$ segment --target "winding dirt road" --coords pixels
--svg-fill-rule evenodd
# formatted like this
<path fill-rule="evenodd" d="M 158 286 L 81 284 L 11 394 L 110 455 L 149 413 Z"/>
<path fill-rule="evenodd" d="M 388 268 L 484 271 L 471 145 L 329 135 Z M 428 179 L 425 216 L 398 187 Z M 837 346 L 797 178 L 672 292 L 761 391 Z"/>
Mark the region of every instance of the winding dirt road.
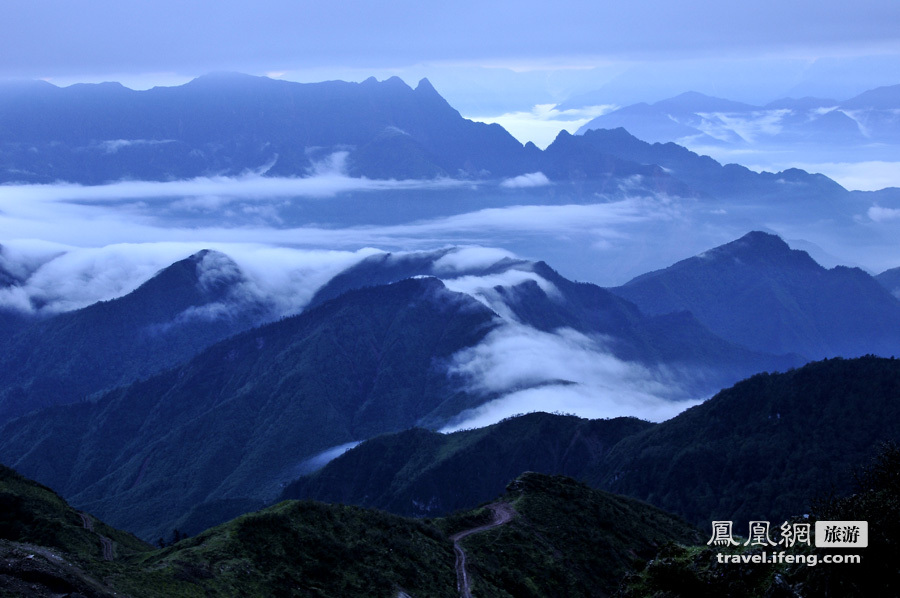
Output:
<path fill-rule="evenodd" d="M 490 523 L 456 533 L 451 538 L 454 544 L 454 550 L 456 554 L 456 562 L 455 566 L 458 584 L 458 590 L 461 598 L 472 598 L 469 581 L 466 570 L 466 554 L 460 543 L 463 538 L 507 523 L 512 520 L 516 513 L 511 504 L 501 502 L 492 504 L 487 506 L 492 512 L 493 518 Z"/>
<path fill-rule="evenodd" d="M 101 543 L 102 555 L 103 559 L 107 561 L 114 561 L 113 543 L 111 539 L 101 535 L 94 530 L 93 521 L 89 515 L 79 512 L 83 525 L 84 529 L 94 533 L 99 537 Z"/>

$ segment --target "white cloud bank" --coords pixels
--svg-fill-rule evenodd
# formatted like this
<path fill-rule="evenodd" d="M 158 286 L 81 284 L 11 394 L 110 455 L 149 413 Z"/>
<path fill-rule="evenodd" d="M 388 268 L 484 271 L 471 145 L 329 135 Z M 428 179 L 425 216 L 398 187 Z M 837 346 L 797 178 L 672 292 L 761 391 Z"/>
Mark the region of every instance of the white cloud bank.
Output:
<path fill-rule="evenodd" d="M 534 172 L 507 179 L 500 183 L 501 187 L 510 189 L 527 188 L 546 186 L 551 184 L 550 180 L 541 172 Z"/>
<path fill-rule="evenodd" d="M 507 323 L 489 334 L 483 343 L 455 354 L 451 372 L 462 377 L 473 392 L 501 395 L 496 399 L 460 415 L 454 423 L 442 431 L 450 431 L 489 425 L 509 416 L 536 411 L 573 413 L 587 418 L 608 418 L 622 416 L 634 416 L 653 421 L 666 420 L 701 401 L 674 400 L 679 390 L 668 382 L 664 373 L 618 359 L 604 346 L 604 339 L 587 336 L 572 329 L 562 328 L 550 333 L 514 323 Z"/>
<path fill-rule="evenodd" d="M 879 206 L 872 206 L 867 211 L 868 217 L 874 222 L 879 223 L 900 220 L 900 209 L 894 208 L 887 208 Z"/>
<path fill-rule="evenodd" d="M 537 104 L 529 111 L 510 112 L 494 116 L 466 116 L 472 121 L 499 124 L 518 140 L 523 143 L 532 142 L 539 148 L 544 149 L 551 144 L 561 131 L 565 130 L 573 134 L 582 126 L 593 119 L 616 109 L 615 105 L 602 105 L 588 106 L 576 109 L 558 110 L 555 104 Z"/>
<path fill-rule="evenodd" d="M 304 197 L 318 198 L 331 197 L 343 192 L 430 189 L 450 188 L 470 185 L 472 183 L 451 179 L 399 180 L 372 179 L 348 176 L 335 170 L 323 170 L 310 177 L 266 177 L 256 173 L 235 177 L 200 177 L 188 180 L 170 181 L 123 181 L 109 184 L 89 186 L 66 183 L 22 185 L 0 185 L 0 205 L 15 201 L 70 201 L 93 202 L 130 200 L 175 199 L 206 197 L 237 199 L 262 199 Z"/>
<path fill-rule="evenodd" d="M 21 274 L 22 284 L 0 289 L 0 306 L 26 312 L 55 313 L 77 309 L 101 301 L 117 298 L 131 292 L 162 269 L 203 249 L 218 250 L 235 261 L 244 279 L 238 290 L 246 299 L 263 299 L 275 309 L 275 316 L 299 312 L 317 290 L 336 274 L 378 251 L 373 249 L 353 251 L 309 250 L 251 244 L 180 242 L 117 244 L 96 248 L 69 247 L 13 241 L 5 244 L 0 252 L 0 262 L 7 270 Z M 210 278 L 220 274 L 212 261 L 201 273 Z"/>

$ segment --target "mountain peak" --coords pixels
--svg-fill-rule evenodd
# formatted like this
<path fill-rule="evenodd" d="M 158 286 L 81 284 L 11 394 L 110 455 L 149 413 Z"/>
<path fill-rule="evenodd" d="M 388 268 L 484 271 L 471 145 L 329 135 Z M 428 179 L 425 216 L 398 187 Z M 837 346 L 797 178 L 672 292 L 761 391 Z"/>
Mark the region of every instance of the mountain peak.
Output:
<path fill-rule="evenodd" d="M 410 88 L 403 79 L 395 75 L 383 81 L 382 84 L 389 87 L 393 87 L 406 89 L 410 89 Z"/>
<path fill-rule="evenodd" d="M 689 91 L 667 99 L 655 103 L 654 106 L 687 110 L 692 112 L 699 111 L 704 112 L 737 111 L 741 112 L 754 109 L 754 107 L 743 103 L 707 95 L 699 92 Z"/>
<path fill-rule="evenodd" d="M 762 231 L 752 231 L 728 245 L 736 244 L 742 247 L 749 247 L 755 249 L 762 249 L 784 251 L 790 250 L 788 244 L 775 234 Z"/>
<path fill-rule="evenodd" d="M 219 296 L 229 287 L 242 279 L 242 274 L 237 264 L 228 256 L 216 250 L 204 249 L 161 270 L 139 288 L 140 292 L 164 295 L 178 293 L 190 295 L 199 291 L 205 295 L 210 295 L 206 299 Z"/>
<path fill-rule="evenodd" d="M 415 89 L 416 93 L 417 92 L 433 94 L 437 95 L 438 93 L 431 83 L 427 78 L 422 78 L 418 83 Z"/>
<path fill-rule="evenodd" d="M 697 258 L 704 259 L 716 258 L 721 259 L 733 259 L 748 263 L 791 263 L 795 266 L 817 269 L 823 268 L 804 251 L 793 249 L 782 239 L 778 235 L 761 231 L 752 231 L 736 240 L 698 255 Z"/>

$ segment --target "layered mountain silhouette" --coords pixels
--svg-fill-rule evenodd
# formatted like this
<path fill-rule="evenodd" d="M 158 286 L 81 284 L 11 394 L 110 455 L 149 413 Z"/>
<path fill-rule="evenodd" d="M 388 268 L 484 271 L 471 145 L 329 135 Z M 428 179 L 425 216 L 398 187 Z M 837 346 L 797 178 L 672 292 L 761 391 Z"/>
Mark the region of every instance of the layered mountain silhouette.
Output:
<path fill-rule="evenodd" d="M 647 365 L 678 364 L 694 372 L 678 382 L 698 394 L 711 392 L 757 371 L 782 369 L 801 364 L 800 356 L 753 351 L 718 337 L 687 312 L 648 316 L 610 291 L 589 283 L 575 283 L 561 276 L 546 263 L 506 258 L 476 270 L 453 272 L 441 267 L 441 259 L 453 255 L 453 249 L 397 255 L 387 254 L 371 256 L 336 276 L 318 291 L 311 305 L 352 289 L 395 282 L 411 276 L 438 276 L 452 286 L 472 275 L 482 276 L 486 283 L 475 291 L 485 303 L 511 321 L 550 333 L 564 329 L 604 338 L 607 349 L 618 358 Z"/>
<path fill-rule="evenodd" d="M 418 426 L 439 427 L 503 394 L 529 388 L 579 385 L 581 380 L 559 380 L 537 371 L 514 387 L 495 387 L 493 382 L 453 373 L 463 350 L 478 350 L 492 332 L 559 335 L 559 343 L 575 335 L 583 342 L 601 342 L 591 355 L 608 356 L 665 373 L 675 399 L 701 395 L 758 371 L 786 368 L 799 363 L 796 357 L 756 353 L 718 338 L 688 314 L 645 317 L 634 305 L 594 285 L 569 282 L 545 264 L 507 258 L 480 266 L 459 266 L 469 258 L 452 248 L 435 252 L 372 256 L 325 284 L 306 312 L 224 340 L 171 370 L 107 393 L 94 402 L 47 409 L 8 422 L 0 436 L 1 459 L 116 523 L 149 536 L 181 521 L 215 523 L 256 506 L 280 493 L 280 485 L 297 477 L 318 453 L 387 432 Z M 136 327 L 121 328 L 117 320 L 107 327 L 84 316 L 114 308 L 126 322 L 133 302 L 151 322 L 156 309 L 175 319 L 195 302 L 152 308 L 153 287 L 172 276 L 187 276 L 187 289 L 196 289 L 197 265 L 208 259 L 229 263 L 223 254 L 203 252 L 164 271 L 130 296 L 44 323 L 80 342 L 75 323 L 93 322 L 92 342 L 125 334 L 134 341 Z M 76 365 L 90 372 L 90 351 L 77 358 L 68 356 L 45 376 L 35 367 L 32 376 L 44 386 L 72 378 L 71 391 L 103 388 L 91 378 L 77 379 Z M 136 344 L 121 349 L 124 365 L 156 359 L 162 369 L 164 349 Z M 246 322 L 259 313 L 254 302 L 248 315 L 234 304 L 235 320 Z M 22 403 L 9 402 L 22 413 L 37 407 L 22 390 Z M 146 505 L 137 519 L 125 502 Z M 143 376 L 123 366 L 118 376 Z M 54 340 L 40 350 L 47 352 L 60 345 Z M 141 349 L 147 352 L 143 361 L 133 355 Z M 28 355 L 26 343 L 15 355 Z"/>
<path fill-rule="evenodd" d="M 793 250 L 777 236 L 761 232 L 752 232 L 738 240 L 677 263 L 665 269 L 640 276 L 611 291 L 632 301 L 648 314 L 663 314 L 687 310 L 718 336 L 755 350 L 777 353 L 798 353 L 809 359 L 840 356 L 849 357 L 871 353 L 887 356 L 900 354 L 900 302 L 872 277 L 858 268 L 837 267 L 826 271 L 803 251 Z"/>
<path fill-rule="evenodd" d="M 7 341 L 3 408 L 9 418 L 52 403 L 79 401 L 94 394 L 95 401 L 42 410 L 8 422 L 0 434 L 0 458 L 81 505 L 148 537 L 177 524 L 199 529 L 263 504 L 330 450 L 382 434 L 418 426 L 433 429 L 464 419 L 472 409 L 517 391 L 592 388 L 575 370 L 571 379 L 535 371 L 504 386 L 473 373 L 500 357 L 492 343 L 505 334 L 554 339 L 544 350 L 576 346 L 579 356 L 618 360 L 619 368 L 639 366 L 646 376 L 664 379 L 673 398 L 702 397 L 759 371 L 782 371 L 815 357 L 887 352 L 896 345 L 898 300 L 863 271 L 845 268 L 826 270 L 773 235 L 755 233 L 613 290 L 567 280 L 544 263 L 451 248 L 430 252 L 373 255 L 340 273 L 319 289 L 305 312 L 215 343 L 272 315 L 269 304 L 243 289 L 241 272 L 225 254 L 204 251 L 165 269 L 130 295 L 40 322 Z M 125 500 L 147 505 L 137 520 L 124 505 Z M 465 375 L 459 365 L 477 357 L 489 361 L 471 363 Z M 412 438 L 437 447 L 424 432 Z"/>
<path fill-rule="evenodd" d="M 731 164 L 723 165 L 712 158 L 698 154 L 672 142 L 662 143 L 649 143 L 638 138 L 629 131 L 620 127 L 613 129 L 592 129 L 574 137 L 563 132 L 560 137 L 573 138 L 568 143 L 578 143 L 580 147 L 588 147 L 595 154 L 614 156 L 620 160 L 641 164 L 653 164 L 662 169 L 666 175 L 681 181 L 703 197 L 723 199 L 752 199 L 755 206 L 774 200 L 815 205 L 818 210 L 830 208 L 834 200 L 847 197 L 848 191 L 824 175 L 808 173 L 799 169 L 790 169 L 777 173 L 765 172 L 757 173 L 741 165 Z"/>
<path fill-rule="evenodd" d="M 50 409 L 14 420 L 3 429 L 0 452 L 4 461 L 59 490 L 71 500 L 143 535 L 160 533 L 195 506 L 212 500 L 241 499 L 237 504 L 219 503 L 219 508 L 238 509 L 218 521 L 248 510 L 248 499 L 260 502 L 277 494 L 280 482 L 294 478 L 293 469 L 313 454 L 339 444 L 410 427 L 428 417 L 448 417 L 472 405 L 473 398 L 455 388 L 439 364 L 461 349 L 476 344 L 495 325 L 493 313 L 475 300 L 446 290 L 437 279 L 418 279 L 347 294 L 307 312 L 237 336 L 211 348 L 189 362 L 150 379 L 110 392 L 98 401 Z M 132 505 L 142 504 L 139 514 Z"/>

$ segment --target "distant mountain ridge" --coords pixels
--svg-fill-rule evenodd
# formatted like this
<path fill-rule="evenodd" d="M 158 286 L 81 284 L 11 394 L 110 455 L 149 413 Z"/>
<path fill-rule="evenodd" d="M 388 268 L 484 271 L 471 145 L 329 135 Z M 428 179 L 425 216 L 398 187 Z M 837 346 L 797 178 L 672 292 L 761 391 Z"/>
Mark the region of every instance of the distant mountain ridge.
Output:
<path fill-rule="evenodd" d="M 877 281 L 883 285 L 891 294 L 900 299 L 900 267 L 896 268 L 893 268 L 879 274 L 875 277 Z"/>
<path fill-rule="evenodd" d="M 786 98 L 768 103 L 764 106 L 756 106 L 709 96 L 695 92 L 689 92 L 651 104 L 641 103 L 623 107 L 598 117 L 579 128 L 577 135 L 591 130 L 623 127 L 647 142 L 687 142 L 700 145 L 741 146 L 770 142 L 789 143 L 841 143 L 855 145 L 876 142 L 897 144 L 900 129 L 893 113 L 900 105 L 900 84 L 870 90 L 845 101 L 808 97 L 796 99 Z"/>
<path fill-rule="evenodd" d="M 804 252 L 792 249 L 777 236 L 761 232 L 752 232 L 737 240 L 661 270 L 645 274 L 611 291 L 632 301 L 648 314 L 661 314 L 688 310 L 718 335 L 749 348 L 777 353 L 799 353 L 810 359 L 839 356 L 851 357 L 874 353 L 884 356 L 900 355 L 900 302 L 872 277 L 858 268 L 839 267 L 825 270 Z"/>
<path fill-rule="evenodd" d="M 599 136 L 587 141 L 564 131 L 544 152 L 531 143 L 523 146 L 501 127 L 466 120 L 444 100 L 426 79 L 412 89 L 396 77 L 380 82 L 372 78 L 361 83 L 331 82 L 303 84 L 232 73 L 219 73 L 201 77 L 181 86 L 134 91 L 113 83 L 59 88 L 43 82 L 0 86 L 0 182 L 50 183 L 61 181 L 92 185 L 126 179 L 165 181 L 207 176 L 237 176 L 249 173 L 292 177 L 309 176 L 335 152 L 346 152 L 346 175 L 382 179 L 429 179 L 437 177 L 494 182 L 539 171 L 554 182 L 569 184 L 574 195 L 594 198 L 596 193 L 619 194 L 621 184 L 684 197 L 764 194 L 781 197 L 843 192 L 822 177 L 812 177 L 800 171 L 779 175 L 758 175 L 746 169 L 709 169 L 711 160 L 695 156 L 689 169 L 672 169 L 658 152 L 650 160 L 624 148 L 621 137 L 613 142 Z M 777 182 L 787 177 L 795 184 L 787 188 Z"/>
<path fill-rule="evenodd" d="M 61 180 L 94 184 L 125 178 L 163 180 L 215 175 L 234 175 L 261 169 L 272 175 L 294 176 L 307 174 L 317 159 L 345 147 L 360 149 L 359 155 L 351 154 L 350 172 L 355 175 L 409 177 L 457 176 L 461 171 L 477 177 L 483 169 L 497 176 L 520 173 L 510 162 L 520 161 L 524 148 L 501 127 L 464 120 L 424 79 L 414 91 L 396 77 L 378 83 L 373 77 L 361 83 L 330 82 L 302 84 L 232 73 L 217 73 L 201 77 L 181 86 L 134 91 L 117 84 L 81 84 L 61 89 L 42 82 L 0 87 L 0 181 L 49 182 Z M 400 140 L 404 148 L 386 172 L 381 155 Z"/>
<path fill-rule="evenodd" d="M 833 200 L 847 197 L 848 193 L 844 188 L 824 175 L 808 173 L 798 169 L 789 169 L 779 173 L 764 172 L 758 173 L 737 164 L 722 164 L 707 155 L 700 155 L 672 142 L 662 143 L 650 143 L 641 140 L 631 132 L 620 127 L 613 129 L 592 129 L 574 137 L 599 152 L 616 156 L 620 159 L 642 164 L 653 164 L 664 169 L 667 175 L 685 183 L 691 188 L 701 192 L 708 198 L 726 199 L 739 198 L 752 199 L 757 205 L 776 200 L 813 205 L 820 209 L 830 208 Z"/>

